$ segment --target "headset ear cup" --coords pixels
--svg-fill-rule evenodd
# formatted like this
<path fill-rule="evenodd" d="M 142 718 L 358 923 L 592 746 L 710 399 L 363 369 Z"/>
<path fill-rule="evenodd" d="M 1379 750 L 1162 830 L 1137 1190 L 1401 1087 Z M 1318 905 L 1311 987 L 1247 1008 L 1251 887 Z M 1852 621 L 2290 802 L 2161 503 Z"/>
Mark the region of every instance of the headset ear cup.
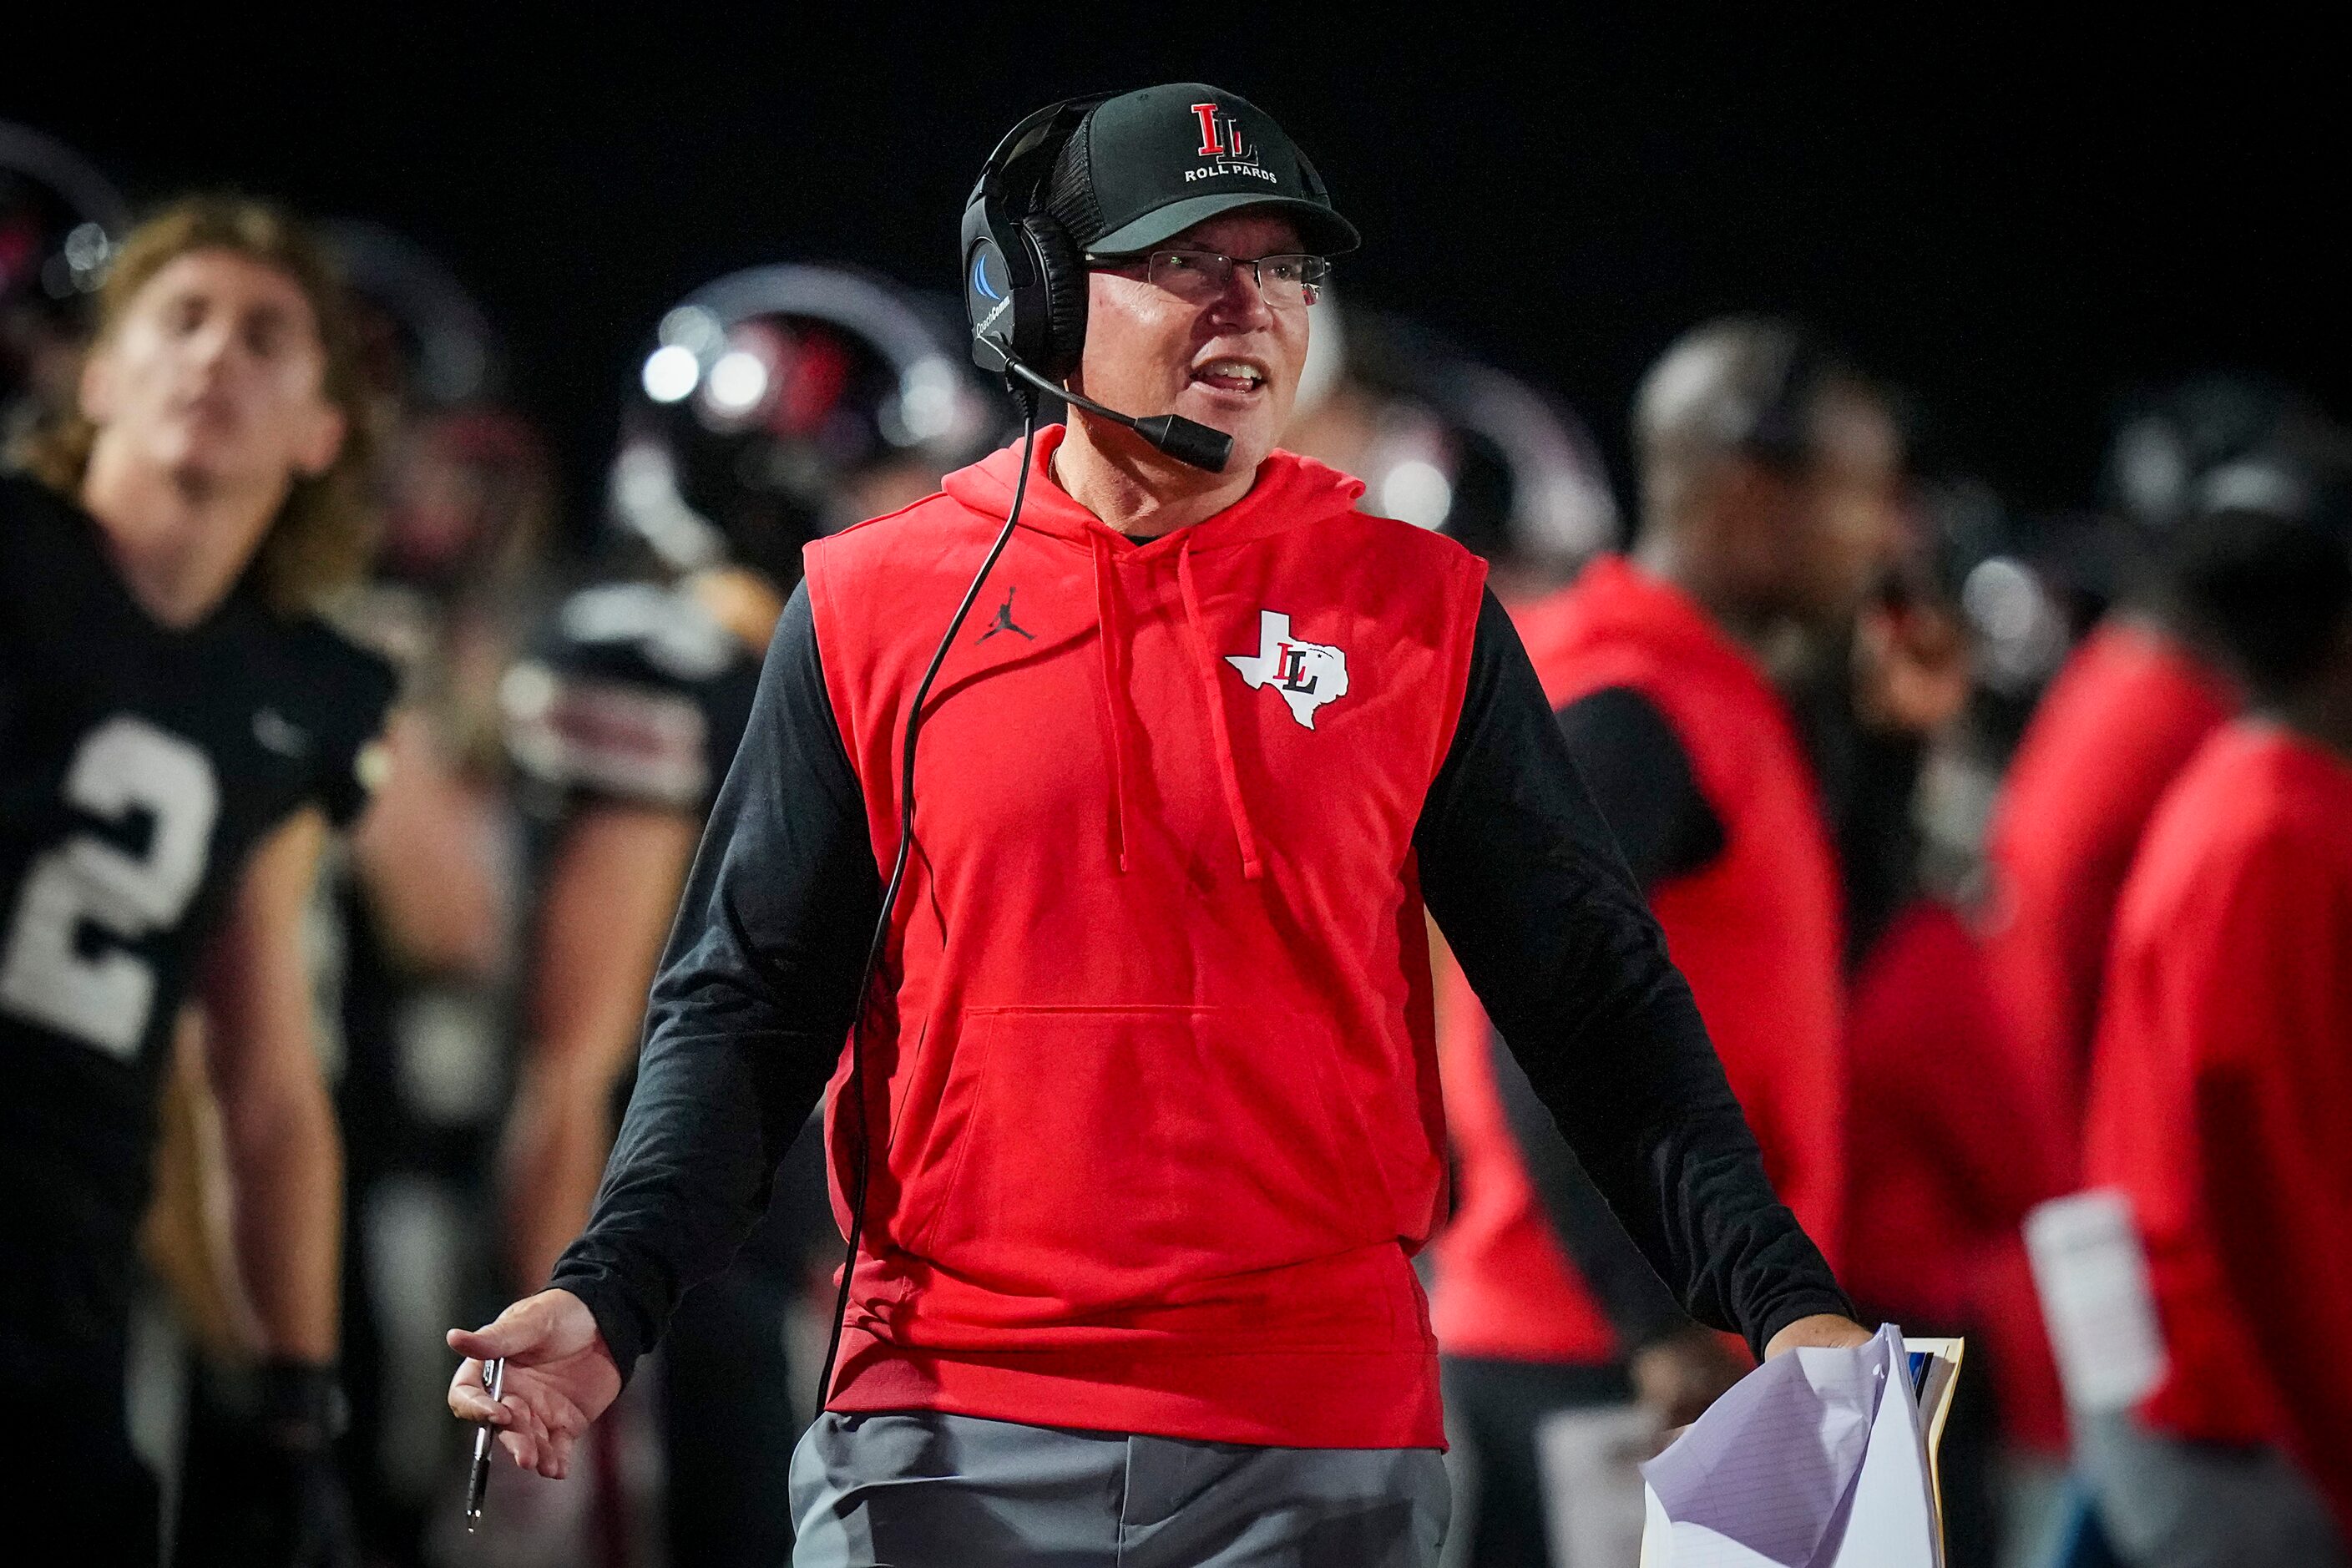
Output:
<path fill-rule="evenodd" d="M 1074 244 L 1059 223 L 1041 216 L 1024 220 L 1021 227 L 1031 242 L 1045 307 L 1045 340 L 1038 347 L 1033 366 L 1050 379 L 1059 380 L 1076 368 L 1082 353 L 1087 310 L 1087 278 Z"/>

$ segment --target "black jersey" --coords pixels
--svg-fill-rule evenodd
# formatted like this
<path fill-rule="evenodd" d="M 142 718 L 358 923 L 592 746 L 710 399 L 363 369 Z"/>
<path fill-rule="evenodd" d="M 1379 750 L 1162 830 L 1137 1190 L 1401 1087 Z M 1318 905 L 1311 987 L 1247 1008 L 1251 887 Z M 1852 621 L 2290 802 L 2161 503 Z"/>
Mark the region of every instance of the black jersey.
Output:
<path fill-rule="evenodd" d="M 390 668 L 316 622 L 278 618 L 245 586 L 198 626 L 173 631 L 151 619 L 120 579 L 89 516 L 24 476 L 0 475 L 0 1372 L 33 1375 L 115 1340 L 127 1311 L 135 1233 L 149 1194 L 156 1104 L 174 1019 L 206 942 L 256 844 L 308 803 L 348 822 L 365 800 L 363 757 L 394 690 Z"/>
<path fill-rule="evenodd" d="M 720 623 L 686 585 L 617 582 L 583 588 L 565 600 L 534 652 L 509 671 L 500 689 L 509 752 L 524 780 L 526 800 L 541 816 L 558 816 L 583 798 L 674 808 L 699 819 L 706 815 L 743 735 L 757 686 L 761 654 Z"/>

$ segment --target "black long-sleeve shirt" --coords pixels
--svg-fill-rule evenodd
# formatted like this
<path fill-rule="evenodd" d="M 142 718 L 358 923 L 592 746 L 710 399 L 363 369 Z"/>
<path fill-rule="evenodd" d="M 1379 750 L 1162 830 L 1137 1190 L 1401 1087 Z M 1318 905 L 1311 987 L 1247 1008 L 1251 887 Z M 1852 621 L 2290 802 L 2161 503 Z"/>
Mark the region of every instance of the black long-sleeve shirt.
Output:
<path fill-rule="evenodd" d="M 1630 688 L 1611 686 L 1562 707 L 1556 717 L 1580 776 L 1614 837 L 1630 875 L 1646 897 L 1664 880 L 1702 871 L 1724 852 L 1725 829 L 1698 786 L 1690 761 L 1664 715 L 1646 696 Z M 1487 1029 L 1490 1070 L 1507 1129 L 1544 1220 L 1630 1351 L 1688 1326 L 1691 1321 L 1565 1142 L 1552 1117 L 1497 1030 Z"/>
<path fill-rule="evenodd" d="M 1540 1099 L 1650 1265 L 1698 1319 L 1762 1342 L 1801 1315 L 1851 1310 L 1818 1252 L 1778 1200 L 1688 992 L 1575 768 L 1514 628 L 1490 595 L 1481 605 L 1462 711 L 1450 749 L 1425 800 L 1414 837 L 1424 900 Z M 625 1373 L 658 1335 L 685 1288 L 720 1268 L 761 1211 L 774 1163 L 821 1094 L 849 1028 L 866 946 L 879 911 L 879 882 L 860 790 L 832 713 L 804 586 L 788 603 L 767 658 L 751 723 L 712 812 L 652 994 L 637 1084 L 587 1230 L 560 1260 L 551 1283 L 583 1297 Z"/>

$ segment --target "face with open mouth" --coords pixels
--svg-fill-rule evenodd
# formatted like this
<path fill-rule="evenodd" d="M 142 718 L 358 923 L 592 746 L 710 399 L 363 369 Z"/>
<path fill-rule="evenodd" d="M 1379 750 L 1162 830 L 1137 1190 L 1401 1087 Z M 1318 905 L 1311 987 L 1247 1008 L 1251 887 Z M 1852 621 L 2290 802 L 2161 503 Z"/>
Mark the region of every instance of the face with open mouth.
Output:
<path fill-rule="evenodd" d="M 1308 307 L 1268 305 L 1249 267 L 1235 267 L 1223 289 L 1191 299 L 1152 282 L 1140 258 L 1133 267 L 1101 267 L 1091 273 L 1086 349 L 1074 386 L 1120 411 L 1143 416 L 1173 413 L 1232 435 L 1235 446 L 1227 473 L 1253 471 L 1272 450 L 1291 413 L 1308 338 Z M 1213 253 L 1244 258 L 1298 252 L 1304 247 L 1289 220 L 1243 210 L 1198 224 L 1155 248 Z"/>

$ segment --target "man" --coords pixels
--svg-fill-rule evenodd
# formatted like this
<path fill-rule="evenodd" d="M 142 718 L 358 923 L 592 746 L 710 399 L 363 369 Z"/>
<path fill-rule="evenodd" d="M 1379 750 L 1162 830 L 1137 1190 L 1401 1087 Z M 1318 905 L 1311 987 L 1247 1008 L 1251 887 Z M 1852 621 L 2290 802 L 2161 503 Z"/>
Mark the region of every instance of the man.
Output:
<path fill-rule="evenodd" d="M 624 576 L 586 586 L 564 602 L 548 635 L 503 682 L 509 751 L 546 845 L 546 875 L 529 952 L 526 1037 L 505 1152 L 508 1272 L 525 1284 L 544 1280 L 587 1218 L 643 1022 L 645 998 L 706 816 L 744 732 L 765 648 L 808 542 L 932 491 L 944 472 L 984 447 L 991 421 L 976 379 L 950 356 L 961 348 L 914 300 L 876 279 L 827 268 L 777 265 L 720 278 L 664 316 L 669 340 L 657 343 L 626 414 L 612 485 L 613 521 L 635 554 L 650 550 L 671 581 Z M 824 1230 L 822 1166 L 812 1140 L 779 1179 L 772 1213 L 727 1271 L 689 1294 L 667 1342 L 661 1390 L 666 1531 L 672 1562 L 716 1567 L 781 1563 L 793 1539 L 780 1476 L 798 1435 L 785 1321 L 801 1291 L 812 1233 Z M 764 367 L 747 398 L 719 367 L 733 354 Z M 901 421 L 908 385 L 934 386 L 940 401 L 909 426 Z M 685 352 L 686 378 L 660 379 L 671 348 Z"/>
<path fill-rule="evenodd" d="M 34 439 L 27 475 L 0 479 L 0 1404 L 30 1426 L 3 1483 L 15 1514 L 36 1518 L 72 1497 L 78 1550 L 96 1561 L 153 1561 L 156 1495 L 124 1432 L 124 1347 L 134 1272 L 133 1237 L 148 1194 L 157 1089 L 183 998 L 202 1000 L 233 1185 L 237 1261 L 261 1333 L 254 1469 L 272 1478 L 284 1506 L 241 1560 L 321 1560 L 335 1533 L 325 1444 L 331 1436 L 340 1200 L 337 1132 L 316 1059 L 301 920 L 328 828 L 355 816 L 367 795 L 362 764 L 392 689 L 390 673 L 306 613 L 359 565 L 365 453 L 339 284 L 316 245 L 275 211 L 243 200 L 206 198 L 173 206 L 136 231 L 113 266 L 73 416 Z"/>
<path fill-rule="evenodd" d="M 1528 647 L 1573 757 L 1690 985 L 1773 1181 L 1810 1235 L 1829 1241 L 1837 1232 L 1842 1177 L 1841 952 L 1837 869 L 1817 789 L 1790 710 L 1771 681 L 1802 674 L 1841 638 L 1888 551 L 1901 447 L 1883 401 L 1860 379 L 1779 323 L 1733 320 L 1698 327 L 1674 345 L 1646 377 L 1634 409 L 1644 524 L 1637 557 L 1601 557 L 1565 591 L 1524 614 Z M 1547 1561 L 1535 1432 L 1550 1412 L 1637 1395 L 1669 1424 L 1690 1420 L 1742 1370 L 1717 1339 L 1688 1323 L 1547 1127 L 1523 1062 L 1529 1046 L 1465 1005 L 1449 1010 L 1446 1093 L 1464 1172 L 1462 1205 L 1442 1245 L 1435 1316 L 1456 1417 L 1473 1442 L 1483 1479 L 1473 1548 L 1481 1564 Z"/>
<path fill-rule="evenodd" d="M 717 806 L 656 992 L 637 1089 L 593 1218 L 542 1291 L 479 1332 L 456 1332 L 455 1412 L 497 1424 L 514 1460 L 556 1474 L 688 1280 L 712 1270 L 755 1215 L 768 1167 L 844 1054 L 881 876 L 898 848 L 903 705 L 1020 489 L 1022 520 L 945 662 L 921 731 L 916 847 L 860 1031 L 862 1099 L 833 1098 L 835 1191 L 866 1196 L 838 1377 L 793 1468 L 800 1563 L 1431 1563 L 1447 1515 L 1433 1348 L 1410 1259 L 1443 1209 L 1423 894 L 1601 1186 L 1696 1310 L 1769 1347 L 1863 1341 L 1824 1265 L 1774 1198 L 1685 990 L 1575 779 L 1524 657 L 1465 551 L 1423 531 L 1355 512 L 1356 483 L 1273 447 L 1294 398 L 1322 255 L 1356 242 L 1278 125 L 1234 95 L 1183 83 L 1112 97 L 1000 168 L 1022 217 L 1082 258 L 1083 347 L 1068 385 L 1115 408 L 1173 412 L 1233 437 L 1222 473 L 1185 468 L 1095 415 L 948 477 L 944 493 L 819 545 L 777 631 L 745 743 Z M 478 1387 L 483 1355 L 508 1357 L 503 1402 Z M 988 636 L 986 616 L 1017 593 L 1018 636 Z"/>
<path fill-rule="evenodd" d="M 2178 578 L 2253 705 L 2209 741 L 2159 804 L 2122 893 L 2092 1071 L 2085 1160 L 2087 1178 L 2127 1195 L 2142 1236 L 2168 1370 L 2137 1410 L 2082 1418 L 2082 1454 L 2104 1523 L 2126 1560 L 2146 1568 L 2343 1564 L 2352 1530 L 2352 1389 L 2339 1349 L 2352 1327 L 2352 1175 L 2342 1130 L 2352 1109 L 2352 563 L 2342 531 L 2252 510 L 2223 510 L 2190 526 Z"/>

